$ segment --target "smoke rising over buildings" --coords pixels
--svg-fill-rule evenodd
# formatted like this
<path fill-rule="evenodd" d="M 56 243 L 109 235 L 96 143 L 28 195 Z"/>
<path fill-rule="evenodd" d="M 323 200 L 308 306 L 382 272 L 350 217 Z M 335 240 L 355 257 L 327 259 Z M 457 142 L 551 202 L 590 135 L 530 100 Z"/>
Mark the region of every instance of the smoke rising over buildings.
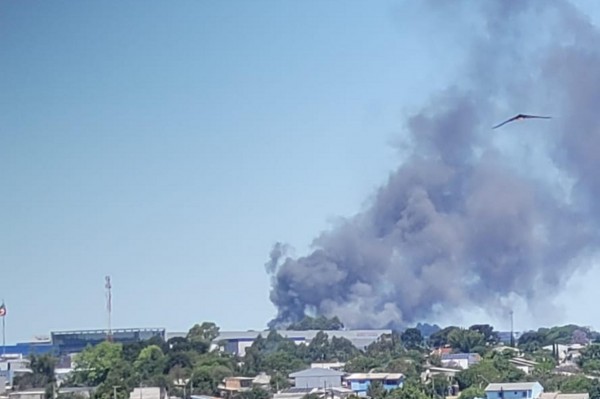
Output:
<path fill-rule="evenodd" d="M 267 268 L 272 277 L 271 299 L 279 311 L 272 325 L 295 321 L 307 314 L 336 315 L 351 327 L 376 327 L 405 325 L 458 309 L 477 308 L 501 312 L 508 298 L 516 296 L 533 305 L 547 300 L 548 291 L 559 291 L 572 274 L 588 265 L 598 245 L 600 226 L 600 115 L 600 52 L 597 29 L 574 7 L 566 1 L 514 2 L 497 0 L 471 3 L 470 20 L 448 23 L 462 32 L 467 53 L 462 79 L 440 93 L 433 93 L 430 103 L 407 119 L 402 143 L 411 150 L 364 209 L 317 236 L 312 253 L 298 258 L 287 257 L 285 244 L 274 246 Z M 492 132 L 492 124 L 520 112 L 555 115 L 551 121 L 520 121 Z M 446 13 L 459 19 L 462 8 L 431 2 L 426 14 Z"/>

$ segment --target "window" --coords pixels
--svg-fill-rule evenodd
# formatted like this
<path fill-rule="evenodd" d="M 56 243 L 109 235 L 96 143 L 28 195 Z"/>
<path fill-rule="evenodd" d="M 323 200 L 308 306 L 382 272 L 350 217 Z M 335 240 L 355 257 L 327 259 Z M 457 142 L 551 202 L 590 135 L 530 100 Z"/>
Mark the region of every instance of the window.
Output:
<path fill-rule="evenodd" d="M 525 398 L 528 396 L 526 391 L 523 391 L 522 393 L 522 397 Z"/>

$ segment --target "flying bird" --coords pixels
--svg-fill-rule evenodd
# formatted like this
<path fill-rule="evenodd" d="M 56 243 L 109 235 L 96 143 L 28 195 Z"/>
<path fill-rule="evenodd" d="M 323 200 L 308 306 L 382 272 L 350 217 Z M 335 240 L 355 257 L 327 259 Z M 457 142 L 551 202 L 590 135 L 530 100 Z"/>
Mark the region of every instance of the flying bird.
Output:
<path fill-rule="evenodd" d="M 549 116 L 539 116 L 533 115 L 519 114 L 515 116 L 493 127 L 492 129 L 495 129 L 500 127 L 508 123 L 519 120 L 530 119 L 551 119 L 551 117 Z"/>

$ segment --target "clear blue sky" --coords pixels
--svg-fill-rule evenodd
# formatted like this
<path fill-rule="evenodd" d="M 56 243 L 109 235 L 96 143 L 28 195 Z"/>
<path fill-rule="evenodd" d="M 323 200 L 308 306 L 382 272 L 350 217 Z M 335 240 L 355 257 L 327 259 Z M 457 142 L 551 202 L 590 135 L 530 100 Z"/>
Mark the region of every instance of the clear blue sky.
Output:
<path fill-rule="evenodd" d="M 287 241 L 301 254 L 334 217 L 354 214 L 399 160 L 389 144 L 402 130 L 405 113 L 424 101 L 432 91 L 451 83 L 460 62 L 460 44 L 452 46 L 452 36 L 439 36 L 442 27 L 420 17 L 414 2 L 316 1 L 87 1 L 3 1 L 0 7 L 0 296 L 6 300 L 8 341 L 22 340 L 54 329 L 105 328 L 104 275 L 113 276 L 114 327 L 158 326 L 181 331 L 198 321 L 213 320 L 226 329 L 262 328 L 275 312 L 269 300 L 269 279 L 263 267 L 274 241 Z"/>

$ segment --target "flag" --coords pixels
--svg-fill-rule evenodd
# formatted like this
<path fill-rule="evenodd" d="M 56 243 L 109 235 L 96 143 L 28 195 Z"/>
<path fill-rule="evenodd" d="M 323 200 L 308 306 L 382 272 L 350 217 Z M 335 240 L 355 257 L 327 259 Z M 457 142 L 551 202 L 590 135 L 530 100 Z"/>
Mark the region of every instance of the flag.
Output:
<path fill-rule="evenodd" d="M 6 307 L 4 303 L 3 302 L 0 306 L 0 317 L 2 317 L 6 316 L 7 310 L 6 312 Z"/>

